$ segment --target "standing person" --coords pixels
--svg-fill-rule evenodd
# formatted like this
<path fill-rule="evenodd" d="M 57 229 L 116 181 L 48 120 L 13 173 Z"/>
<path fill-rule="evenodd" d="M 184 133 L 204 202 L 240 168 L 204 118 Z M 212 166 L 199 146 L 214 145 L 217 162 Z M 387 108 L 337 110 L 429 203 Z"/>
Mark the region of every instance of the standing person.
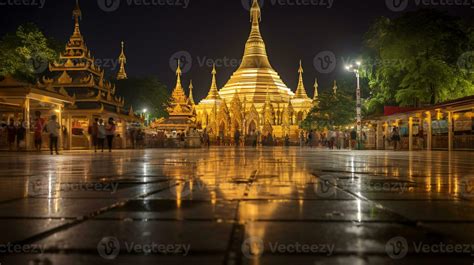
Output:
<path fill-rule="evenodd" d="M 350 139 L 351 149 L 355 149 L 357 137 L 357 133 L 353 128 L 352 131 L 350 133 Z"/>
<path fill-rule="evenodd" d="M 109 150 L 109 152 L 111 152 L 113 147 L 113 141 L 116 129 L 116 126 L 113 118 L 111 117 L 110 117 L 106 126 L 106 132 L 107 142 Z"/>
<path fill-rule="evenodd" d="M 395 151 L 398 150 L 401 139 L 399 132 L 397 127 L 394 127 L 392 133 L 391 138 L 394 144 L 394 149 Z"/>
<path fill-rule="evenodd" d="M 8 141 L 9 150 L 12 152 L 16 137 L 16 133 L 17 129 L 14 123 L 14 119 L 12 117 L 9 121 L 9 123 L 6 128 L 7 132 L 7 143 Z"/>
<path fill-rule="evenodd" d="M 104 149 L 106 134 L 106 130 L 103 119 L 99 119 L 98 124 L 98 148 L 101 149 L 101 153 L 102 151 L 103 153 Z"/>
<path fill-rule="evenodd" d="M 41 118 L 41 113 L 40 111 L 36 111 L 35 113 L 36 119 L 35 117 L 34 130 L 34 135 L 35 149 L 39 152 L 41 151 L 42 145 L 42 133 L 44 129 L 44 126 L 45 122 L 43 118 Z"/>
<path fill-rule="evenodd" d="M 18 126 L 16 130 L 17 142 L 17 150 L 21 150 L 21 146 L 25 140 L 26 130 L 23 120 L 20 120 L 20 124 Z M 26 147 L 26 144 L 25 145 Z"/>
<path fill-rule="evenodd" d="M 95 118 L 93 123 L 92 124 L 89 128 L 89 133 L 91 136 L 92 144 L 94 148 L 94 152 L 97 152 L 98 142 L 98 123 L 99 119 L 97 118 Z"/>
<path fill-rule="evenodd" d="M 240 144 L 240 131 L 238 130 L 236 130 L 234 134 L 234 142 L 236 147 L 238 147 Z"/>
<path fill-rule="evenodd" d="M 53 154 L 53 147 L 54 149 L 56 154 L 59 155 L 58 148 L 58 141 L 60 130 L 61 127 L 57 121 L 57 117 L 56 115 L 52 115 L 50 120 L 47 124 L 46 126 L 46 130 L 49 134 L 50 142 L 50 152 L 52 156 Z"/>
<path fill-rule="evenodd" d="M 289 136 L 287 133 L 285 136 L 285 146 L 288 146 L 286 147 L 290 146 L 290 141 Z"/>
<path fill-rule="evenodd" d="M 309 134 L 308 135 L 308 144 L 312 149 L 313 145 L 314 135 L 313 130 L 310 130 Z"/>
<path fill-rule="evenodd" d="M 303 130 L 301 130 L 299 135 L 300 147 L 304 147 L 305 141 L 305 134 Z"/>

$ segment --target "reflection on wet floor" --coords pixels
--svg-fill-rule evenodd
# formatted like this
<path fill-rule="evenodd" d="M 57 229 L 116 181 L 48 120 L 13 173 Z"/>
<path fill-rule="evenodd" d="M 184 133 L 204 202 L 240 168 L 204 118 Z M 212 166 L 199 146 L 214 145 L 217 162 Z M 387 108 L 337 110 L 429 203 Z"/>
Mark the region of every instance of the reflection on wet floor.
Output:
<path fill-rule="evenodd" d="M 454 248 L 460 244 L 474 248 L 474 190 L 474 152 L 441 152 L 331 151 L 293 148 L 218 148 L 191 150 L 159 150 L 117 151 L 111 154 L 94 154 L 87 152 L 72 152 L 52 157 L 46 155 L 7 153 L 0 154 L 0 245 L 41 246 L 41 251 L 33 253 L 26 251 L 7 251 L 10 255 L 0 258 L 0 264 L 129 264 L 181 264 L 185 262 L 205 264 L 418 264 L 445 261 L 451 264 L 472 264 L 474 258 L 469 251 L 433 252 L 440 242 Z"/>

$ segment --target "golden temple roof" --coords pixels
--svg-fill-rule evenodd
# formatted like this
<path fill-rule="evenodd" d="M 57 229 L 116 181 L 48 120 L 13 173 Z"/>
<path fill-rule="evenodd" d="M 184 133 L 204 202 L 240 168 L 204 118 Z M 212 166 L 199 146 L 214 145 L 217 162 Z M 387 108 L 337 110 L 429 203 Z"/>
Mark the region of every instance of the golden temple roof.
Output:
<path fill-rule="evenodd" d="M 310 98 L 308 97 L 304 86 L 303 77 L 303 69 L 301 60 L 300 59 L 298 74 L 299 72 L 299 78 L 296 92 L 295 93 L 295 98 L 308 99 Z"/>
<path fill-rule="evenodd" d="M 221 98 L 231 101 L 234 93 L 238 92 L 243 96 L 247 97 L 251 102 L 260 103 L 264 103 L 266 98 L 266 88 L 269 87 L 269 92 L 272 96 L 272 101 L 276 103 L 285 103 L 295 95 L 283 82 L 278 74 L 271 66 L 266 51 L 265 44 L 261 35 L 259 26 L 261 19 L 261 11 L 257 0 L 254 0 L 250 11 L 251 25 L 251 29 L 249 37 L 246 43 L 243 57 L 241 65 L 228 81 L 226 85 L 219 91 Z"/>
<path fill-rule="evenodd" d="M 124 43 L 122 40 L 121 45 L 121 53 L 119 57 L 120 68 L 118 73 L 117 76 L 117 80 L 120 80 L 127 79 L 127 75 L 125 70 L 126 58 L 124 51 Z"/>

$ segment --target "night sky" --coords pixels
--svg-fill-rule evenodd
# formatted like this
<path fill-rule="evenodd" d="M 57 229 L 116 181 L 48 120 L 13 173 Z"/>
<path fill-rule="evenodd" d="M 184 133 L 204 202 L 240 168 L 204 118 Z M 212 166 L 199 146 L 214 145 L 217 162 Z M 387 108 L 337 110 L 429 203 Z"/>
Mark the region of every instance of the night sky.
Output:
<path fill-rule="evenodd" d="M 186 88 L 191 77 L 193 79 L 195 100 L 199 100 L 207 94 L 211 81 L 210 68 L 205 59 L 218 59 L 221 64 L 218 68 L 218 85 L 220 89 L 239 65 L 234 63 L 240 59 L 250 30 L 249 13 L 244 7 L 243 0 L 121 0 L 120 5 L 115 11 L 107 12 L 101 7 L 104 1 L 113 2 L 115 0 L 80 0 L 80 4 L 83 15 L 81 23 L 81 31 L 89 48 L 108 74 L 115 73 L 118 69 L 114 65 L 120 52 L 120 41 L 125 41 L 128 63 L 126 67 L 129 76 L 155 76 L 171 89 L 175 82 L 175 76 L 170 66 L 170 60 L 176 52 L 184 51 L 190 54 L 192 59 L 191 69 L 182 76 Z M 312 87 L 316 76 L 320 81 L 320 89 L 329 89 L 332 85 L 332 80 L 341 75 L 347 75 L 343 68 L 343 60 L 354 59 L 360 51 L 364 34 L 375 19 L 380 16 L 396 17 L 403 13 L 420 7 L 411 1 L 408 7 L 399 13 L 389 9 L 385 0 L 334 0 L 330 9 L 328 0 L 263 0 L 261 32 L 267 46 L 267 51 L 272 65 L 289 87 L 294 90 L 297 84 L 298 61 L 302 58 L 305 71 L 305 84 L 310 96 L 314 93 Z M 14 31 L 18 25 L 27 22 L 34 22 L 48 35 L 65 44 L 73 30 L 72 11 L 76 0 L 0 0 L 0 35 Z M 338 60 L 332 73 L 321 73 L 313 62 L 315 56 L 325 51 L 332 52 Z M 474 10 L 469 6 L 437 6 L 453 15 L 472 16 Z M 40 1 L 44 1 L 44 7 L 13 4 L 26 2 L 41 5 Z M 308 3 L 311 5 L 299 5 L 299 3 Z M 152 3 L 147 6 L 139 3 Z M 165 2 L 172 4 L 161 5 Z M 435 4 L 440 0 L 433 0 Z"/>

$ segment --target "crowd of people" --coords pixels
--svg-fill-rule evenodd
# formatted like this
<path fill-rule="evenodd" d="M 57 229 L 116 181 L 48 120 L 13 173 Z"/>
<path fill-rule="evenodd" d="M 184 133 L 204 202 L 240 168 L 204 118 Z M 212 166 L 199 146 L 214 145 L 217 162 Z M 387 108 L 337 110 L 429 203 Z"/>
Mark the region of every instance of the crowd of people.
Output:
<path fill-rule="evenodd" d="M 0 128 L 0 137 L 6 134 L 7 143 L 9 151 L 21 151 L 26 150 L 26 135 L 29 131 L 33 132 L 34 147 L 37 152 L 41 152 L 43 145 L 43 136 L 44 134 L 48 135 L 49 141 L 49 150 L 51 155 L 55 154 L 59 155 L 59 143 L 60 135 L 67 136 L 67 130 L 65 126 L 61 126 L 56 115 L 50 115 L 48 122 L 42 117 L 40 111 L 36 111 L 33 121 L 29 128 L 27 123 L 20 119 L 16 121 L 11 117 L 8 122 L 2 121 Z M 107 147 L 110 153 L 113 147 L 113 142 L 116 130 L 116 126 L 113 118 L 109 118 L 106 124 L 102 119 L 96 118 L 94 123 L 89 128 L 89 132 L 95 152 L 98 150 L 104 151 L 105 145 L 107 142 Z"/>
<path fill-rule="evenodd" d="M 357 144 L 357 132 L 353 129 L 354 130 L 338 131 L 330 130 L 325 132 L 321 132 L 313 130 L 309 131 L 310 132 L 301 131 L 299 137 L 299 143 L 301 147 L 305 146 L 312 147 L 326 147 L 329 149 L 355 149 Z M 365 132 L 362 135 L 362 142 L 365 142 L 367 139 Z"/>

